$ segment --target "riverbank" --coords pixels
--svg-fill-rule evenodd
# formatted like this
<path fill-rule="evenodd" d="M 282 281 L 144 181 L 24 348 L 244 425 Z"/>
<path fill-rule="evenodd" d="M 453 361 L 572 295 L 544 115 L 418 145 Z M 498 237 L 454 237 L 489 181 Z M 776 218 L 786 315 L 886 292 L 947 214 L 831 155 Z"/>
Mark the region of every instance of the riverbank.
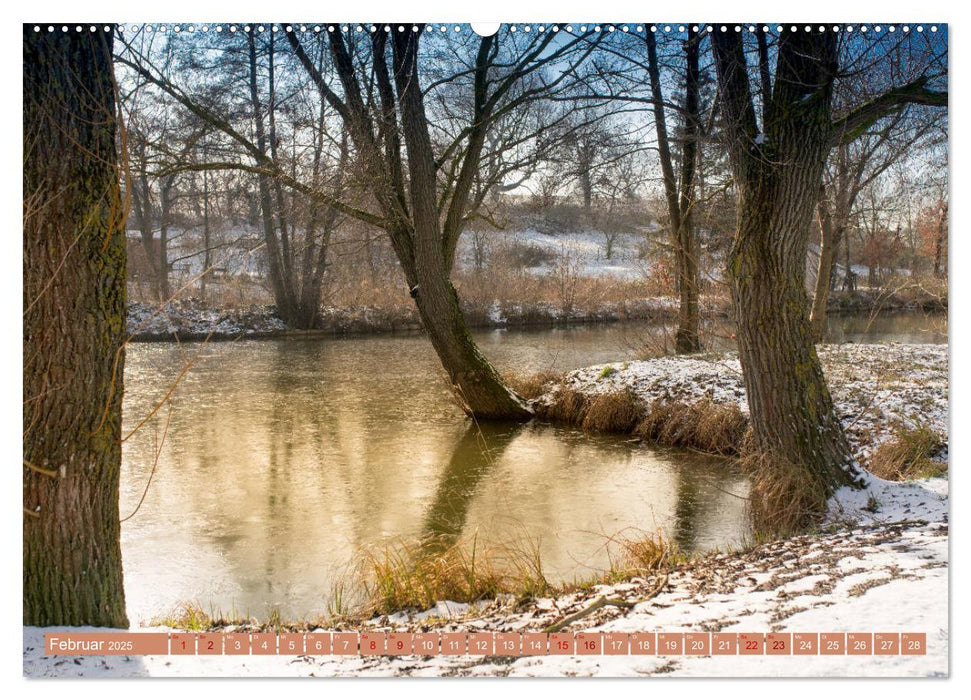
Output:
<path fill-rule="evenodd" d="M 256 339 L 330 337 L 379 334 L 421 332 L 422 324 L 414 305 L 366 306 L 344 308 L 322 307 L 318 328 L 311 330 L 289 329 L 270 304 L 244 307 L 212 307 L 192 298 L 170 302 L 161 307 L 133 301 L 128 306 L 127 330 L 134 342 Z M 673 297 L 657 296 L 588 305 L 567 305 L 542 302 L 502 303 L 496 300 L 488 304 L 463 301 L 463 310 L 467 322 L 471 328 L 507 328 L 546 327 L 590 323 L 649 322 L 671 322 L 677 319 L 678 301 Z M 887 313 L 909 311 L 940 313 L 948 308 L 945 300 L 864 291 L 852 294 L 833 293 L 829 301 L 829 314 Z M 728 320 L 730 313 L 730 302 L 726 296 L 703 296 L 701 300 L 702 319 Z"/>
<path fill-rule="evenodd" d="M 183 340 L 233 340 L 241 337 L 249 339 L 317 338 L 421 332 L 423 327 L 415 305 L 383 307 L 322 308 L 317 329 L 301 330 L 289 328 L 276 314 L 274 306 L 253 306 L 243 309 L 206 307 L 193 300 L 170 302 L 161 309 L 138 303 L 129 304 L 128 331 L 136 342 Z M 496 301 L 491 306 L 462 305 L 466 320 L 471 328 L 511 328 L 559 326 L 589 323 L 644 322 L 662 322 L 676 319 L 677 300 L 667 297 L 652 297 L 616 303 L 603 303 L 587 308 L 563 308 L 554 304 L 543 303 L 502 305 Z M 726 319 L 730 308 L 721 299 L 709 299 L 703 307 L 706 317 Z"/>
<path fill-rule="evenodd" d="M 53 677 L 206 676 L 704 676 L 944 676 L 948 674 L 948 482 L 942 478 L 903 484 L 873 480 L 868 490 L 839 492 L 832 501 L 829 521 L 818 533 L 759 545 L 742 553 L 715 553 L 658 573 L 555 597 L 521 601 L 503 598 L 474 605 L 441 602 L 431 610 L 406 612 L 367 620 L 356 629 L 390 632 L 536 632 L 592 607 L 601 598 L 625 601 L 626 606 L 604 605 L 563 628 L 566 632 L 914 632 L 927 634 L 926 656 L 600 656 L 478 657 L 460 656 L 346 657 L 233 657 L 43 657 L 43 633 L 65 629 L 24 628 L 24 675 Z M 867 506 L 875 499 L 883 505 L 875 512 Z M 216 631 L 246 631 L 245 626 Z"/>
<path fill-rule="evenodd" d="M 654 442 L 726 454 L 736 453 L 747 423 L 748 406 L 738 353 L 729 353 L 681 356 L 598 365 L 569 372 L 561 377 L 538 377 L 521 381 L 544 417 L 602 432 L 628 432 Z M 817 349 L 839 417 L 858 461 L 867 467 L 881 447 L 911 435 L 921 435 L 934 443 L 921 456 L 930 464 L 946 468 L 948 452 L 948 345 L 850 344 L 820 345 Z"/>

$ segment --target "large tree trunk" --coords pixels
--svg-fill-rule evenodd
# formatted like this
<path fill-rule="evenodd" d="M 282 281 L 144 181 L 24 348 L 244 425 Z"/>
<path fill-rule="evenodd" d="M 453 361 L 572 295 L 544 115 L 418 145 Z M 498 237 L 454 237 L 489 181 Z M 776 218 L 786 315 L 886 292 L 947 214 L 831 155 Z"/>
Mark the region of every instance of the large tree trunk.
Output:
<path fill-rule="evenodd" d="M 781 178 L 776 186 L 769 183 L 745 195 L 740 203 L 739 229 L 731 255 L 731 288 L 736 317 L 738 342 L 756 447 L 762 452 L 779 455 L 806 467 L 832 485 L 847 484 L 851 474 L 855 475 L 847 443 L 833 405 L 816 352 L 808 316 L 805 283 L 805 254 L 815 190 L 813 177 L 794 173 L 792 177 Z M 777 186 L 787 194 L 782 202 L 775 193 Z"/>
<path fill-rule="evenodd" d="M 38 33 L 24 25 L 24 310 L 23 621 L 25 625 L 89 625 L 127 628 L 120 543 L 119 497 L 121 406 L 125 327 L 125 234 L 115 142 L 115 110 L 110 33 Z"/>
<path fill-rule="evenodd" d="M 823 507 L 818 494 L 827 494 L 840 485 L 858 482 L 860 477 L 834 407 L 813 342 L 805 286 L 805 264 L 811 220 L 832 135 L 830 112 L 833 72 L 837 64 L 836 37 L 830 33 L 820 34 L 787 33 L 781 37 L 771 119 L 759 130 L 749 89 L 741 38 L 736 33 L 716 33 L 712 34 L 723 112 L 729 123 L 729 146 L 739 194 L 738 227 L 730 257 L 729 269 L 740 357 L 748 398 L 754 451 L 778 468 L 777 476 L 819 491 L 812 499 L 813 507 Z M 801 495 L 793 492 L 785 497 L 795 499 Z"/>

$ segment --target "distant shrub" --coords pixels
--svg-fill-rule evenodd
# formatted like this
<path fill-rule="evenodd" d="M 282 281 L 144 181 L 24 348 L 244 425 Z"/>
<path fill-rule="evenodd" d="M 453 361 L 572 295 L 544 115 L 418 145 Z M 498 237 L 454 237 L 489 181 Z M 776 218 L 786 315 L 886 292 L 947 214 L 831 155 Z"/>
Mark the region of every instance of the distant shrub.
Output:
<path fill-rule="evenodd" d="M 535 244 L 518 241 L 509 241 L 497 247 L 492 257 L 492 266 L 509 269 L 520 269 L 538 267 L 554 263 L 557 257 L 554 252 Z"/>

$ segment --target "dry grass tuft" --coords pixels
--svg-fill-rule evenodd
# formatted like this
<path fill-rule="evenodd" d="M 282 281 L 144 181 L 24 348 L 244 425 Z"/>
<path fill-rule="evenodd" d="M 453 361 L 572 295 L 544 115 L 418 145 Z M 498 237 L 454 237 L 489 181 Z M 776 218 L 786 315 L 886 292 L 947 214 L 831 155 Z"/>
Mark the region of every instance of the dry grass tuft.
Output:
<path fill-rule="evenodd" d="M 673 401 L 664 401 L 653 404 L 644 419 L 638 423 L 634 431 L 639 436 L 661 445 L 676 447 L 688 447 L 719 455 L 735 455 L 739 454 L 749 421 L 737 405 L 721 405 L 706 401 L 699 401 L 691 405 Z"/>
<path fill-rule="evenodd" d="M 819 521 L 825 511 L 830 492 L 825 483 L 804 466 L 795 463 L 780 455 L 763 453 L 743 447 L 743 453 L 740 459 L 741 468 L 749 475 L 751 482 L 749 506 L 754 528 L 758 536 L 767 538 L 786 537 L 803 532 Z"/>
<path fill-rule="evenodd" d="M 623 542 L 624 556 L 624 562 L 628 571 L 632 573 L 652 573 L 666 569 L 670 564 L 680 561 L 682 557 L 675 544 L 666 540 L 659 529 L 657 532 L 644 538 L 633 540 L 627 540 Z"/>
<path fill-rule="evenodd" d="M 551 372 L 528 373 L 511 373 L 505 376 L 508 385 L 521 396 L 530 400 L 534 400 L 546 393 L 557 383 L 562 380 L 562 374 Z"/>
<path fill-rule="evenodd" d="M 167 615 L 151 620 L 152 626 L 162 626 L 189 631 L 202 631 L 210 629 L 215 623 L 214 616 L 204 610 L 196 603 L 189 601 L 185 601 L 177 604 L 173 611 Z"/>
<path fill-rule="evenodd" d="M 470 541 L 447 543 L 433 540 L 416 543 L 397 541 L 383 547 L 366 551 L 361 572 L 367 611 L 373 614 L 387 614 L 406 609 L 426 610 L 442 600 L 471 603 L 510 593 L 522 598 L 542 595 L 553 590 L 543 574 L 538 548 L 501 545 L 482 548 L 474 537 Z"/>
<path fill-rule="evenodd" d="M 205 631 L 230 625 L 259 625 L 265 629 L 278 629 L 284 626 L 279 609 L 274 608 L 268 611 L 264 622 L 258 622 L 248 615 L 244 616 L 238 614 L 235 609 L 228 613 L 220 610 L 211 609 L 207 612 L 198 603 L 191 601 L 184 601 L 177 604 L 169 614 L 152 619 L 150 625 L 155 626 L 161 626 L 188 631 Z"/>
<path fill-rule="evenodd" d="M 561 384 L 554 392 L 550 405 L 541 407 L 542 417 L 553 422 L 576 426 L 582 426 L 591 402 L 587 395 L 565 384 Z"/>
<path fill-rule="evenodd" d="M 645 411 L 643 404 L 632 391 L 628 390 L 598 394 L 592 399 L 581 423 L 583 430 L 588 431 L 606 433 L 630 433 L 644 417 Z"/>
<path fill-rule="evenodd" d="M 873 451 L 868 466 L 870 472 L 883 479 L 897 481 L 925 478 L 944 475 L 947 470 L 947 465 L 932 459 L 944 446 L 943 440 L 939 434 L 923 425 L 915 428 L 899 428 L 891 439 L 882 443 Z"/>

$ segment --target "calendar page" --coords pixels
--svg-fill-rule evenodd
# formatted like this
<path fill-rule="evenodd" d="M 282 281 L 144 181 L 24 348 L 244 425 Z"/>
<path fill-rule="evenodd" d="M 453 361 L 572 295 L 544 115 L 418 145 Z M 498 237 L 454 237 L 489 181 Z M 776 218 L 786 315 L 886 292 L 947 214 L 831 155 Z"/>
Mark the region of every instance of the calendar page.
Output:
<path fill-rule="evenodd" d="M 587 22 L 26 22 L 23 26 L 23 675 L 27 677 L 924 677 L 949 675 L 948 25 L 940 22 L 650 22 L 586 7 Z M 717 14 L 758 20 L 742 4 Z M 328 19 L 309 6 L 287 19 Z M 225 5 L 213 19 L 247 19 Z"/>

